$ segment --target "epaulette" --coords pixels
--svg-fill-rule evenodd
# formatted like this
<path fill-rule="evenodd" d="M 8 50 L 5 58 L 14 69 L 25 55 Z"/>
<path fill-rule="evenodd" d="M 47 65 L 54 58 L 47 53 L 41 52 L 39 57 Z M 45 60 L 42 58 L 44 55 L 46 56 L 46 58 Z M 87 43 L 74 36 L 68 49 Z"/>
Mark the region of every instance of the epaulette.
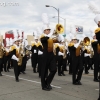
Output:
<path fill-rule="evenodd" d="M 39 37 L 42 38 L 46 35 L 43 34 Z"/>
<path fill-rule="evenodd" d="M 73 46 L 75 44 L 73 43 L 69 43 L 68 46 Z"/>
<path fill-rule="evenodd" d="M 54 47 L 57 48 L 58 46 L 57 42 Z"/>
<path fill-rule="evenodd" d="M 95 30 L 95 34 L 99 32 L 100 31 L 100 27 Z"/>
<path fill-rule="evenodd" d="M 41 45 L 41 44 L 40 40 L 37 44 L 37 47 Z"/>
<path fill-rule="evenodd" d="M 91 43 L 95 42 L 93 41 L 95 40 L 91 40 Z"/>

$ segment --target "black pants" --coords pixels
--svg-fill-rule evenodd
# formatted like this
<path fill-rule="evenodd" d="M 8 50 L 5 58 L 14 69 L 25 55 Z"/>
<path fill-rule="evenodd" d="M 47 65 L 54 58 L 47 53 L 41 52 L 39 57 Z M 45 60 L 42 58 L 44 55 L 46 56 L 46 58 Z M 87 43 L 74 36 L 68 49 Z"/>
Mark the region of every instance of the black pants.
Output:
<path fill-rule="evenodd" d="M 11 60 L 13 61 L 13 65 L 14 69 L 15 78 L 17 81 L 20 73 L 20 66 L 18 66 L 18 62 L 15 60 Z"/>
<path fill-rule="evenodd" d="M 38 55 L 38 66 L 39 78 L 41 76 L 41 72 L 42 64 L 42 58 L 43 60 L 42 55 Z"/>
<path fill-rule="evenodd" d="M 78 57 L 73 57 L 72 64 L 73 64 L 72 67 L 72 74 L 73 72 L 72 78 L 73 84 L 77 82 L 75 81 L 80 81 L 82 76 L 83 71 L 83 67 L 82 60 L 80 56 L 76 56 Z"/>
<path fill-rule="evenodd" d="M 32 65 L 33 69 L 37 69 L 36 68 L 38 57 L 38 55 L 36 54 L 32 54 L 32 59 L 31 57 L 32 61 Z"/>
<path fill-rule="evenodd" d="M 3 62 L 3 58 L 0 58 L 0 74 L 2 72 Z"/>
<path fill-rule="evenodd" d="M 42 88 L 46 87 L 46 84 L 51 84 L 52 81 L 54 77 L 57 70 L 56 65 L 56 60 L 54 55 L 53 52 L 49 52 L 49 53 L 44 51 L 42 57 L 42 61 L 41 74 L 41 82 Z M 46 79 L 46 75 L 48 68 L 50 72 L 47 78 Z"/>
<path fill-rule="evenodd" d="M 63 64 L 63 56 L 58 56 L 58 74 L 61 74 L 62 73 L 62 69 L 61 68 Z"/>
<path fill-rule="evenodd" d="M 25 55 L 22 60 L 22 65 L 20 71 L 23 72 L 26 70 L 27 58 L 27 56 Z"/>
<path fill-rule="evenodd" d="M 100 68 L 99 69 L 100 65 L 100 57 L 96 58 L 94 58 L 94 79 L 98 79 L 98 75 Z"/>
<path fill-rule="evenodd" d="M 67 68 L 67 57 L 63 59 L 63 63 L 62 72 L 66 70 Z"/>
<path fill-rule="evenodd" d="M 4 56 L 4 71 L 7 71 L 7 68 L 8 56 Z"/>
<path fill-rule="evenodd" d="M 91 58 L 88 56 L 86 57 L 84 57 L 84 62 L 85 68 L 85 72 L 89 72 L 87 71 L 91 68 L 92 64 Z"/>
<path fill-rule="evenodd" d="M 72 57 L 73 56 L 69 55 L 69 64 L 70 62 L 69 69 L 69 74 L 72 74 Z"/>

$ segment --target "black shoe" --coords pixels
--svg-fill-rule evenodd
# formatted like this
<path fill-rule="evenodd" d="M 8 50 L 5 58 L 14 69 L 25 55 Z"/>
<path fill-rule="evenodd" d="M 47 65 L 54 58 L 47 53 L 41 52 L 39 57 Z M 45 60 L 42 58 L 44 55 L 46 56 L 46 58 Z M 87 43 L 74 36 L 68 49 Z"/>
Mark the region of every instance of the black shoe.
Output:
<path fill-rule="evenodd" d="M 82 85 L 82 83 L 80 82 L 77 82 L 72 84 L 76 85 Z"/>
<path fill-rule="evenodd" d="M 8 72 L 10 72 L 8 68 L 7 71 Z"/>
<path fill-rule="evenodd" d="M 0 76 L 4 76 L 1 74 L 0 72 Z"/>
<path fill-rule="evenodd" d="M 58 76 L 62 76 L 62 74 L 58 74 Z"/>
<path fill-rule="evenodd" d="M 49 91 L 50 91 L 50 89 L 46 87 L 45 87 L 43 88 L 42 89 L 42 90 Z"/>
<path fill-rule="evenodd" d="M 6 72 L 7 72 L 7 70 L 3 70 Z"/>
<path fill-rule="evenodd" d="M 62 76 L 66 76 L 63 72 L 62 75 Z"/>
<path fill-rule="evenodd" d="M 92 67 L 91 70 L 94 70 Z"/>
<path fill-rule="evenodd" d="M 35 68 L 34 70 L 33 68 L 33 73 L 37 73 Z"/>
<path fill-rule="evenodd" d="M 78 85 L 82 85 L 82 84 L 79 80 L 78 83 L 77 81 Z"/>
<path fill-rule="evenodd" d="M 72 73 L 69 73 L 69 75 L 72 75 Z"/>
<path fill-rule="evenodd" d="M 52 88 L 53 87 L 49 84 L 48 83 L 47 88 L 51 90 Z"/>
<path fill-rule="evenodd" d="M 100 82 L 100 80 L 96 79 L 93 80 L 96 82 Z"/>
<path fill-rule="evenodd" d="M 85 72 L 85 74 L 89 74 L 89 72 Z"/>
<path fill-rule="evenodd" d="M 24 71 L 21 73 L 26 74 Z"/>
<path fill-rule="evenodd" d="M 64 71 L 68 71 L 66 68 Z"/>
<path fill-rule="evenodd" d="M 16 79 L 16 82 L 19 82 L 19 79 Z"/>

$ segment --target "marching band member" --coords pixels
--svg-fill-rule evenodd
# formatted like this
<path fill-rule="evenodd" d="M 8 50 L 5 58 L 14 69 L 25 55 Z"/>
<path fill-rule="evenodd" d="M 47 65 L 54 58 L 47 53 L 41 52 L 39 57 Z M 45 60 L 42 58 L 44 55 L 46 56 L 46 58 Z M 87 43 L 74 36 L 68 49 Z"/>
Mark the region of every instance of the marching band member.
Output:
<path fill-rule="evenodd" d="M 10 42 L 8 38 L 6 38 L 6 44 L 4 56 L 4 71 L 7 72 L 8 71 L 9 73 L 9 61 L 8 63 L 9 59 L 9 52 L 10 46 Z"/>
<path fill-rule="evenodd" d="M 40 40 L 39 42 L 38 40 L 38 67 L 39 77 L 41 77 L 41 72 L 42 60 L 43 51 L 43 47 Z"/>
<path fill-rule="evenodd" d="M 100 15 L 97 15 L 94 20 L 98 26 L 98 27 L 95 31 L 96 40 L 95 38 L 92 42 L 92 45 L 94 53 L 94 58 L 93 56 L 94 60 L 94 80 L 95 82 L 99 82 L 100 80 L 98 78 L 99 69 L 100 63 Z"/>
<path fill-rule="evenodd" d="M 10 47 L 11 55 L 10 53 L 11 57 L 11 58 L 13 62 L 14 71 L 16 82 L 19 82 L 19 77 L 21 64 L 22 63 L 21 52 L 21 47 L 19 47 L 19 40 L 16 36 L 14 39 L 14 42 L 13 46 Z"/>
<path fill-rule="evenodd" d="M 73 53 L 72 55 L 71 45 L 72 47 L 74 43 L 74 39 L 72 39 L 68 45 L 69 57 L 69 64 L 70 62 L 69 67 L 69 74 L 72 75 L 72 57 Z"/>
<path fill-rule="evenodd" d="M 11 51 L 10 50 L 9 48 L 9 54 L 8 65 L 8 69 L 12 68 L 13 68 L 13 62 L 10 56 Z M 10 38 L 10 49 L 11 47 L 12 45 L 13 47 L 14 40 L 15 39 Z M 10 70 L 8 70 L 8 71 L 9 71 Z"/>
<path fill-rule="evenodd" d="M 50 28 L 48 25 L 44 25 L 43 29 L 44 33 L 41 37 L 40 39 L 43 46 L 43 54 L 42 58 L 44 58 L 42 60 L 43 64 L 42 62 L 41 75 L 41 81 L 42 89 L 48 91 L 50 91 L 52 89 L 51 85 L 50 85 L 54 77 L 57 70 L 56 65 L 56 60 L 53 52 L 54 48 L 53 47 L 53 43 L 57 42 L 58 41 L 49 37 L 51 37 L 50 32 L 51 29 Z M 50 72 L 47 78 L 46 77 L 46 73 L 49 68 L 49 70 Z"/>
<path fill-rule="evenodd" d="M 75 85 L 82 85 L 80 81 L 82 76 L 83 68 L 82 60 L 81 55 L 81 48 L 79 44 L 81 43 L 79 42 L 78 41 L 76 38 L 72 38 L 74 39 L 73 42 L 74 42 L 71 46 L 70 44 L 70 48 L 72 52 L 71 51 L 72 55 L 72 74 L 73 72 L 72 77 L 72 81 L 74 82 L 71 82 Z"/>
<path fill-rule="evenodd" d="M 90 39 L 87 37 L 85 37 L 83 41 L 84 43 L 83 47 L 84 59 L 85 70 L 85 74 L 86 74 L 90 73 L 87 71 L 91 68 L 92 64 L 91 57 L 92 57 L 92 53 L 93 51 L 91 46 Z"/>
<path fill-rule="evenodd" d="M 36 73 L 37 71 L 36 72 L 36 68 L 38 61 L 37 62 L 38 58 L 38 46 L 37 48 L 38 42 L 38 37 L 36 36 L 35 35 L 34 40 L 32 43 L 32 50 L 31 48 L 32 54 L 31 58 L 32 62 L 33 72 Z"/>
<path fill-rule="evenodd" d="M 3 57 L 4 53 L 2 44 L 1 35 L 0 36 L 0 76 L 2 76 L 2 73 L 1 73 L 3 69 L 2 70 L 3 66 Z"/>
<path fill-rule="evenodd" d="M 22 47 L 23 51 L 23 56 L 22 63 L 20 71 L 21 72 L 24 74 L 27 74 L 25 72 L 27 61 L 27 55 L 25 53 L 25 44 L 23 39 L 20 35 L 19 40 L 19 45 Z"/>
<path fill-rule="evenodd" d="M 58 75 L 60 76 L 64 75 L 62 76 L 65 76 L 64 71 L 65 71 L 66 63 L 66 57 L 63 57 L 67 54 L 66 51 L 64 43 L 63 45 L 64 40 L 62 38 L 62 42 L 61 40 L 57 48 L 56 49 L 57 54 L 58 52 L 57 56 L 58 54 Z"/>

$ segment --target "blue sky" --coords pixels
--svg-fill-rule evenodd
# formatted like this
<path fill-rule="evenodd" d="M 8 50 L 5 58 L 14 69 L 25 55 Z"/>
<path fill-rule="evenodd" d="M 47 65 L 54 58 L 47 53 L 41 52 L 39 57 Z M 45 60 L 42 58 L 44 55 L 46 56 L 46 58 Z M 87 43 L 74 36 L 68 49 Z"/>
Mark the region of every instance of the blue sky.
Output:
<path fill-rule="evenodd" d="M 57 12 L 54 8 L 50 7 L 46 8 L 45 5 L 49 5 L 53 6 L 57 8 L 59 8 L 60 12 L 60 16 L 66 19 L 66 34 L 68 35 L 70 31 L 70 26 L 73 25 L 78 25 L 83 26 L 84 32 L 84 34 L 86 34 L 90 33 L 90 29 L 94 30 L 97 26 L 94 21 L 94 18 L 96 15 L 92 13 L 90 9 L 88 7 L 88 3 L 93 0 L 12 0 L 14 1 L 13 4 L 16 3 L 20 4 L 17 6 L 11 6 L 9 5 L 5 6 L 5 7 L 0 5 L 0 30 L 1 34 L 4 34 L 6 31 L 11 30 L 19 29 L 20 30 L 24 30 L 25 34 L 32 34 L 34 30 L 38 27 L 42 28 L 43 24 L 41 15 L 43 14 L 41 13 L 47 13 L 49 17 L 50 25 L 52 29 L 55 28 L 55 27 L 57 23 L 57 18 L 52 18 L 53 16 L 57 16 Z M 11 0 L 0 0 L 0 4 L 1 4 L 5 2 L 7 4 L 13 1 Z M 100 0 L 95 0 L 95 4 L 96 3 L 98 7 L 100 3 Z M 60 19 L 60 22 L 63 26 L 64 24 L 64 20 L 62 19 Z"/>

